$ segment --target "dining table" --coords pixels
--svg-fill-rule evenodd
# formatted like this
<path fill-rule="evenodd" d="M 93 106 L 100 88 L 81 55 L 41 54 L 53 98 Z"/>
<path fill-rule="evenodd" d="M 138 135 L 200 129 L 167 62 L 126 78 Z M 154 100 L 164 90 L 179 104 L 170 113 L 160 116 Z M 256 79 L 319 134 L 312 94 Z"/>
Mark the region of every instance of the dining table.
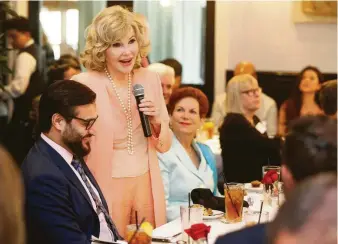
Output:
<path fill-rule="evenodd" d="M 278 210 L 281 203 L 280 197 L 274 197 L 270 194 L 266 194 L 263 190 L 263 185 L 258 188 L 253 188 L 249 182 L 245 186 L 246 196 L 243 198 L 248 202 L 249 206 L 248 208 L 243 208 L 242 221 L 235 223 L 228 223 L 225 218 L 225 214 L 214 218 L 207 217 L 202 220 L 204 224 L 211 227 L 210 232 L 208 236 L 208 243 L 211 244 L 215 243 L 218 237 L 234 231 L 239 230 L 246 227 L 246 223 L 245 218 L 247 212 L 255 212 L 260 211 L 262 204 L 262 212 L 268 214 L 268 220 L 265 222 L 269 222 L 273 220 Z M 161 226 L 155 229 L 154 230 L 152 235 L 153 239 L 152 243 L 176 243 L 177 241 L 182 240 L 182 231 L 181 218 L 178 218 Z"/>

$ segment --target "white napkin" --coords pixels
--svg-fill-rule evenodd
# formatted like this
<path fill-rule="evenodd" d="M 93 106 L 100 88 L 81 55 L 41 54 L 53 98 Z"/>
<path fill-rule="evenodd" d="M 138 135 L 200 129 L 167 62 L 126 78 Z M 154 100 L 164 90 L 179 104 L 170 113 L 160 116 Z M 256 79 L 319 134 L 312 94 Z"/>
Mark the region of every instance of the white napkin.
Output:
<path fill-rule="evenodd" d="M 182 232 L 181 224 L 181 220 L 182 219 L 178 218 L 177 219 L 168 223 L 157 228 L 153 231 L 152 236 L 154 238 L 167 238 L 172 237 Z"/>

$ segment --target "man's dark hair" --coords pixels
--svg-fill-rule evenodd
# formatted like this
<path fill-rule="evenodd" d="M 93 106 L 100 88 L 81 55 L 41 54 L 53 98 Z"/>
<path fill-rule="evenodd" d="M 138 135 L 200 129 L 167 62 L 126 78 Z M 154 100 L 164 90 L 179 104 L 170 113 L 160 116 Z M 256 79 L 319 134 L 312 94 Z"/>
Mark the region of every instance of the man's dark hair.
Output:
<path fill-rule="evenodd" d="M 321 115 L 319 116 L 304 116 L 294 121 L 291 125 L 289 132 L 286 136 L 282 154 L 284 163 L 289 169 L 294 179 L 299 182 L 310 176 L 325 172 L 333 172 L 337 173 L 337 121 L 326 116 Z"/>
<path fill-rule="evenodd" d="M 283 232 L 293 237 L 297 244 L 307 244 L 312 243 L 329 244 L 333 244 L 337 243 L 337 175 L 332 173 L 323 173 L 308 179 L 296 186 L 285 203 L 281 206 L 275 219 L 271 224 L 268 224 L 267 231 L 269 244 L 277 243 L 276 240 L 280 238 L 280 234 Z"/>
<path fill-rule="evenodd" d="M 169 66 L 173 68 L 175 72 L 175 77 L 178 76 L 182 76 L 182 66 L 180 62 L 173 58 L 169 58 L 161 61 L 159 62 Z"/>
<path fill-rule="evenodd" d="M 75 108 L 78 106 L 90 104 L 94 103 L 96 98 L 96 94 L 88 87 L 78 82 L 71 80 L 61 80 L 63 81 L 58 81 L 50 85 L 41 96 L 39 107 L 39 130 L 42 132 L 48 132 L 51 128 L 52 124 L 51 122 L 52 116 L 56 113 L 58 113 L 64 117 L 68 123 L 72 118 L 72 116 L 76 116 L 75 112 Z"/>
<path fill-rule="evenodd" d="M 323 84 L 321 89 L 319 93 L 319 102 L 321 107 L 326 115 L 335 115 L 337 111 L 337 80 L 330 80 L 332 81 L 328 81 Z"/>
<path fill-rule="evenodd" d="M 70 54 L 65 54 L 60 56 L 59 60 L 56 61 L 57 64 L 61 65 L 65 64 L 69 65 L 73 68 L 79 70 L 81 70 L 81 66 L 80 62 L 78 58 Z"/>
<path fill-rule="evenodd" d="M 31 33 L 31 27 L 29 21 L 29 20 L 24 17 L 17 17 L 19 18 L 14 18 L 6 20 L 4 23 L 4 31 L 13 30 L 11 29 L 16 30 L 20 32 L 27 32 Z"/>
<path fill-rule="evenodd" d="M 71 68 L 81 71 L 80 65 L 79 67 L 77 64 L 77 63 L 71 60 L 61 60 L 63 61 L 57 60 L 59 61 L 55 61 L 48 69 L 47 75 L 48 77 L 48 85 L 49 85 L 55 82 L 55 81 L 64 80 L 64 72 L 68 71 Z"/>

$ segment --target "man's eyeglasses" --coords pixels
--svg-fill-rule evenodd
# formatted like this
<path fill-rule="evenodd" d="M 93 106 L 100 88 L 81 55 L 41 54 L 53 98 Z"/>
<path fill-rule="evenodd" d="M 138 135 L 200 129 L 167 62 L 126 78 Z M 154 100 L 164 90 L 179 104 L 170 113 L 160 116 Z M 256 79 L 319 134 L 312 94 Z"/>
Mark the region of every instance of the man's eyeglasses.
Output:
<path fill-rule="evenodd" d="M 93 126 L 96 121 L 98 117 L 98 115 L 95 117 L 97 118 L 85 119 L 74 116 L 72 116 L 69 118 L 76 119 L 83 122 L 83 123 L 86 127 L 86 130 L 88 130 Z"/>
<path fill-rule="evenodd" d="M 259 95 L 262 91 L 262 88 L 258 87 L 258 88 L 251 89 L 243 91 L 241 91 L 241 93 L 246 94 L 251 97 L 255 95 Z"/>

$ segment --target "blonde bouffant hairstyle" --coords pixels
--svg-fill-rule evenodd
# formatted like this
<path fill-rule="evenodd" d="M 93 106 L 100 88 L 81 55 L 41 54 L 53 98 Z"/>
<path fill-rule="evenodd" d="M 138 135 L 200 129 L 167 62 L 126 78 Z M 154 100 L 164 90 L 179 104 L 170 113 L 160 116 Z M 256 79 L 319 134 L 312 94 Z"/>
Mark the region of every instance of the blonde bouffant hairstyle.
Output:
<path fill-rule="evenodd" d="M 125 37 L 132 28 L 139 47 L 139 50 L 134 67 L 137 68 L 141 67 L 141 61 L 142 57 L 146 57 L 150 49 L 150 44 L 146 34 L 146 26 L 140 22 L 135 14 L 120 6 L 116 5 L 102 10 L 93 20 L 86 30 L 86 43 L 84 52 L 80 55 L 81 61 L 86 69 L 102 72 L 106 65 L 106 57 L 105 52 L 111 45 Z"/>
<path fill-rule="evenodd" d="M 251 89 L 256 86 L 258 86 L 258 82 L 257 81 L 252 75 L 246 74 L 241 74 L 243 75 L 239 75 L 235 76 L 228 82 L 226 90 L 226 103 L 227 113 L 243 113 L 243 107 L 242 103 L 241 94 L 244 91 Z"/>

